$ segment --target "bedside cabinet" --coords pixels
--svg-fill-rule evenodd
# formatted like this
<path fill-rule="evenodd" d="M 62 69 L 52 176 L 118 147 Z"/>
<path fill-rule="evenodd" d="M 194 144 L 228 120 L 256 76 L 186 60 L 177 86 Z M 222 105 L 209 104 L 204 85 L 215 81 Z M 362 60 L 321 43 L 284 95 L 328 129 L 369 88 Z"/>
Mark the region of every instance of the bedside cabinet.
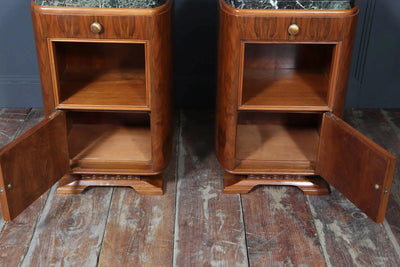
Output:
<path fill-rule="evenodd" d="M 169 162 L 171 152 L 172 132 L 171 81 L 171 14 L 172 0 L 140 1 L 75 1 L 73 5 L 67 1 L 35 0 L 31 5 L 46 118 L 37 125 L 5 147 L 0 153 L 0 198 L 4 219 L 8 221 L 14 218 L 61 178 L 57 193 L 79 193 L 89 186 L 131 186 L 140 194 L 162 194 L 162 174 Z"/>
<path fill-rule="evenodd" d="M 357 3 L 351 0 L 333 1 L 279 1 L 275 4 L 249 0 L 220 0 L 219 63 L 216 135 L 216 151 L 219 162 L 225 170 L 224 193 L 247 193 L 256 185 L 295 185 L 307 194 L 329 194 L 327 182 L 335 187 L 376 222 L 383 222 L 395 164 L 395 157 L 341 120 L 344 107 L 351 54 L 358 13 Z"/>

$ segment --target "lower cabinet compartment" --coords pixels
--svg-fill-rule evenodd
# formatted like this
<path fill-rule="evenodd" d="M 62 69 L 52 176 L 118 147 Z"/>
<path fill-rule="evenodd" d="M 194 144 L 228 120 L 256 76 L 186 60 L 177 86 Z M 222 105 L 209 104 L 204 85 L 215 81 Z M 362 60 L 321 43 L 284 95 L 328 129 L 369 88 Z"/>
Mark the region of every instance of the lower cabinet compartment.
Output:
<path fill-rule="evenodd" d="M 91 169 L 96 170 L 106 169 L 143 170 L 151 170 L 151 159 L 152 161 L 151 144 L 150 115 L 147 113 L 118 113 L 96 112 L 67 112 L 68 132 L 68 141 L 71 166 L 74 172 L 79 172 L 79 170 Z"/>
<path fill-rule="evenodd" d="M 251 112 L 240 112 L 238 118 L 236 144 L 236 156 L 237 166 L 234 171 L 244 171 L 248 168 L 252 172 L 262 171 L 266 173 L 292 172 L 309 174 L 313 174 L 317 157 L 319 144 L 319 131 L 322 119 L 322 113 L 309 114 L 285 113 Z"/>

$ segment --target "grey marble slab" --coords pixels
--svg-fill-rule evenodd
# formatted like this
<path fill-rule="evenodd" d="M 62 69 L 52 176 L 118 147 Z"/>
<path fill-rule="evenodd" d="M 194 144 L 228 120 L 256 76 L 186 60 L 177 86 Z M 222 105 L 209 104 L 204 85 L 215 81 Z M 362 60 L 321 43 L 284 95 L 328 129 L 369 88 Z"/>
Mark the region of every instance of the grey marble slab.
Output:
<path fill-rule="evenodd" d="M 158 7 L 164 4 L 167 0 L 34 0 L 37 5 L 45 6 L 68 7 L 86 7 L 107 8 L 153 8 Z"/>
<path fill-rule="evenodd" d="M 309 9 L 320 10 L 333 9 L 337 10 L 342 9 L 349 9 L 354 7 L 354 0 L 224 0 L 231 6 L 240 9 Z"/>

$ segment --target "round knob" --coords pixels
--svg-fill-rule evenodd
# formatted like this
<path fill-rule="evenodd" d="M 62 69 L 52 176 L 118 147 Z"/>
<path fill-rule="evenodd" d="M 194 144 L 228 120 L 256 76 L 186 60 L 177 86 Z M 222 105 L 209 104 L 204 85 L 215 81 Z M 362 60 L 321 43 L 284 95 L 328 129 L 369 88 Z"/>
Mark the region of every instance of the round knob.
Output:
<path fill-rule="evenodd" d="M 101 32 L 102 31 L 102 27 L 100 23 L 96 22 L 95 22 L 90 25 L 90 29 L 93 33 L 97 34 Z"/>
<path fill-rule="evenodd" d="M 288 30 L 289 34 L 294 36 L 298 34 L 300 30 L 299 26 L 295 24 L 293 24 L 289 26 Z"/>

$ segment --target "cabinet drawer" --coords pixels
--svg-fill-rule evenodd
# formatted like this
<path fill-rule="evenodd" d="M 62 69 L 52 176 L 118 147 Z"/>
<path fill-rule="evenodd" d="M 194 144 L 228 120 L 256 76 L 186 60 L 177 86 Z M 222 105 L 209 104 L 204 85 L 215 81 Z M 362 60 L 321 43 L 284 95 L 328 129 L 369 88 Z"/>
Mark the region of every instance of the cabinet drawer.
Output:
<path fill-rule="evenodd" d="M 111 39 L 115 38 L 122 39 L 147 39 L 148 31 L 146 25 L 149 25 L 151 17 L 143 16 L 100 16 L 78 15 L 47 14 L 43 16 L 44 35 L 49 38 L 70 38 Z"/>
<path fill-rule="evenodd" d="M 297 41 L 308 41 L 312 42 L 319 41 L 339 41 L 343 40 L 346 21 L 346 19 L 342 17 L 323 18 L 319 17 L 243 17 L 241 23 L 241 39 L 250 40 L 273 40 L 280 41 L 284 40 Z M 294 34 L 289 34 L 289 29 L 291 26 L 298 30 L 298 32 Z"/>

